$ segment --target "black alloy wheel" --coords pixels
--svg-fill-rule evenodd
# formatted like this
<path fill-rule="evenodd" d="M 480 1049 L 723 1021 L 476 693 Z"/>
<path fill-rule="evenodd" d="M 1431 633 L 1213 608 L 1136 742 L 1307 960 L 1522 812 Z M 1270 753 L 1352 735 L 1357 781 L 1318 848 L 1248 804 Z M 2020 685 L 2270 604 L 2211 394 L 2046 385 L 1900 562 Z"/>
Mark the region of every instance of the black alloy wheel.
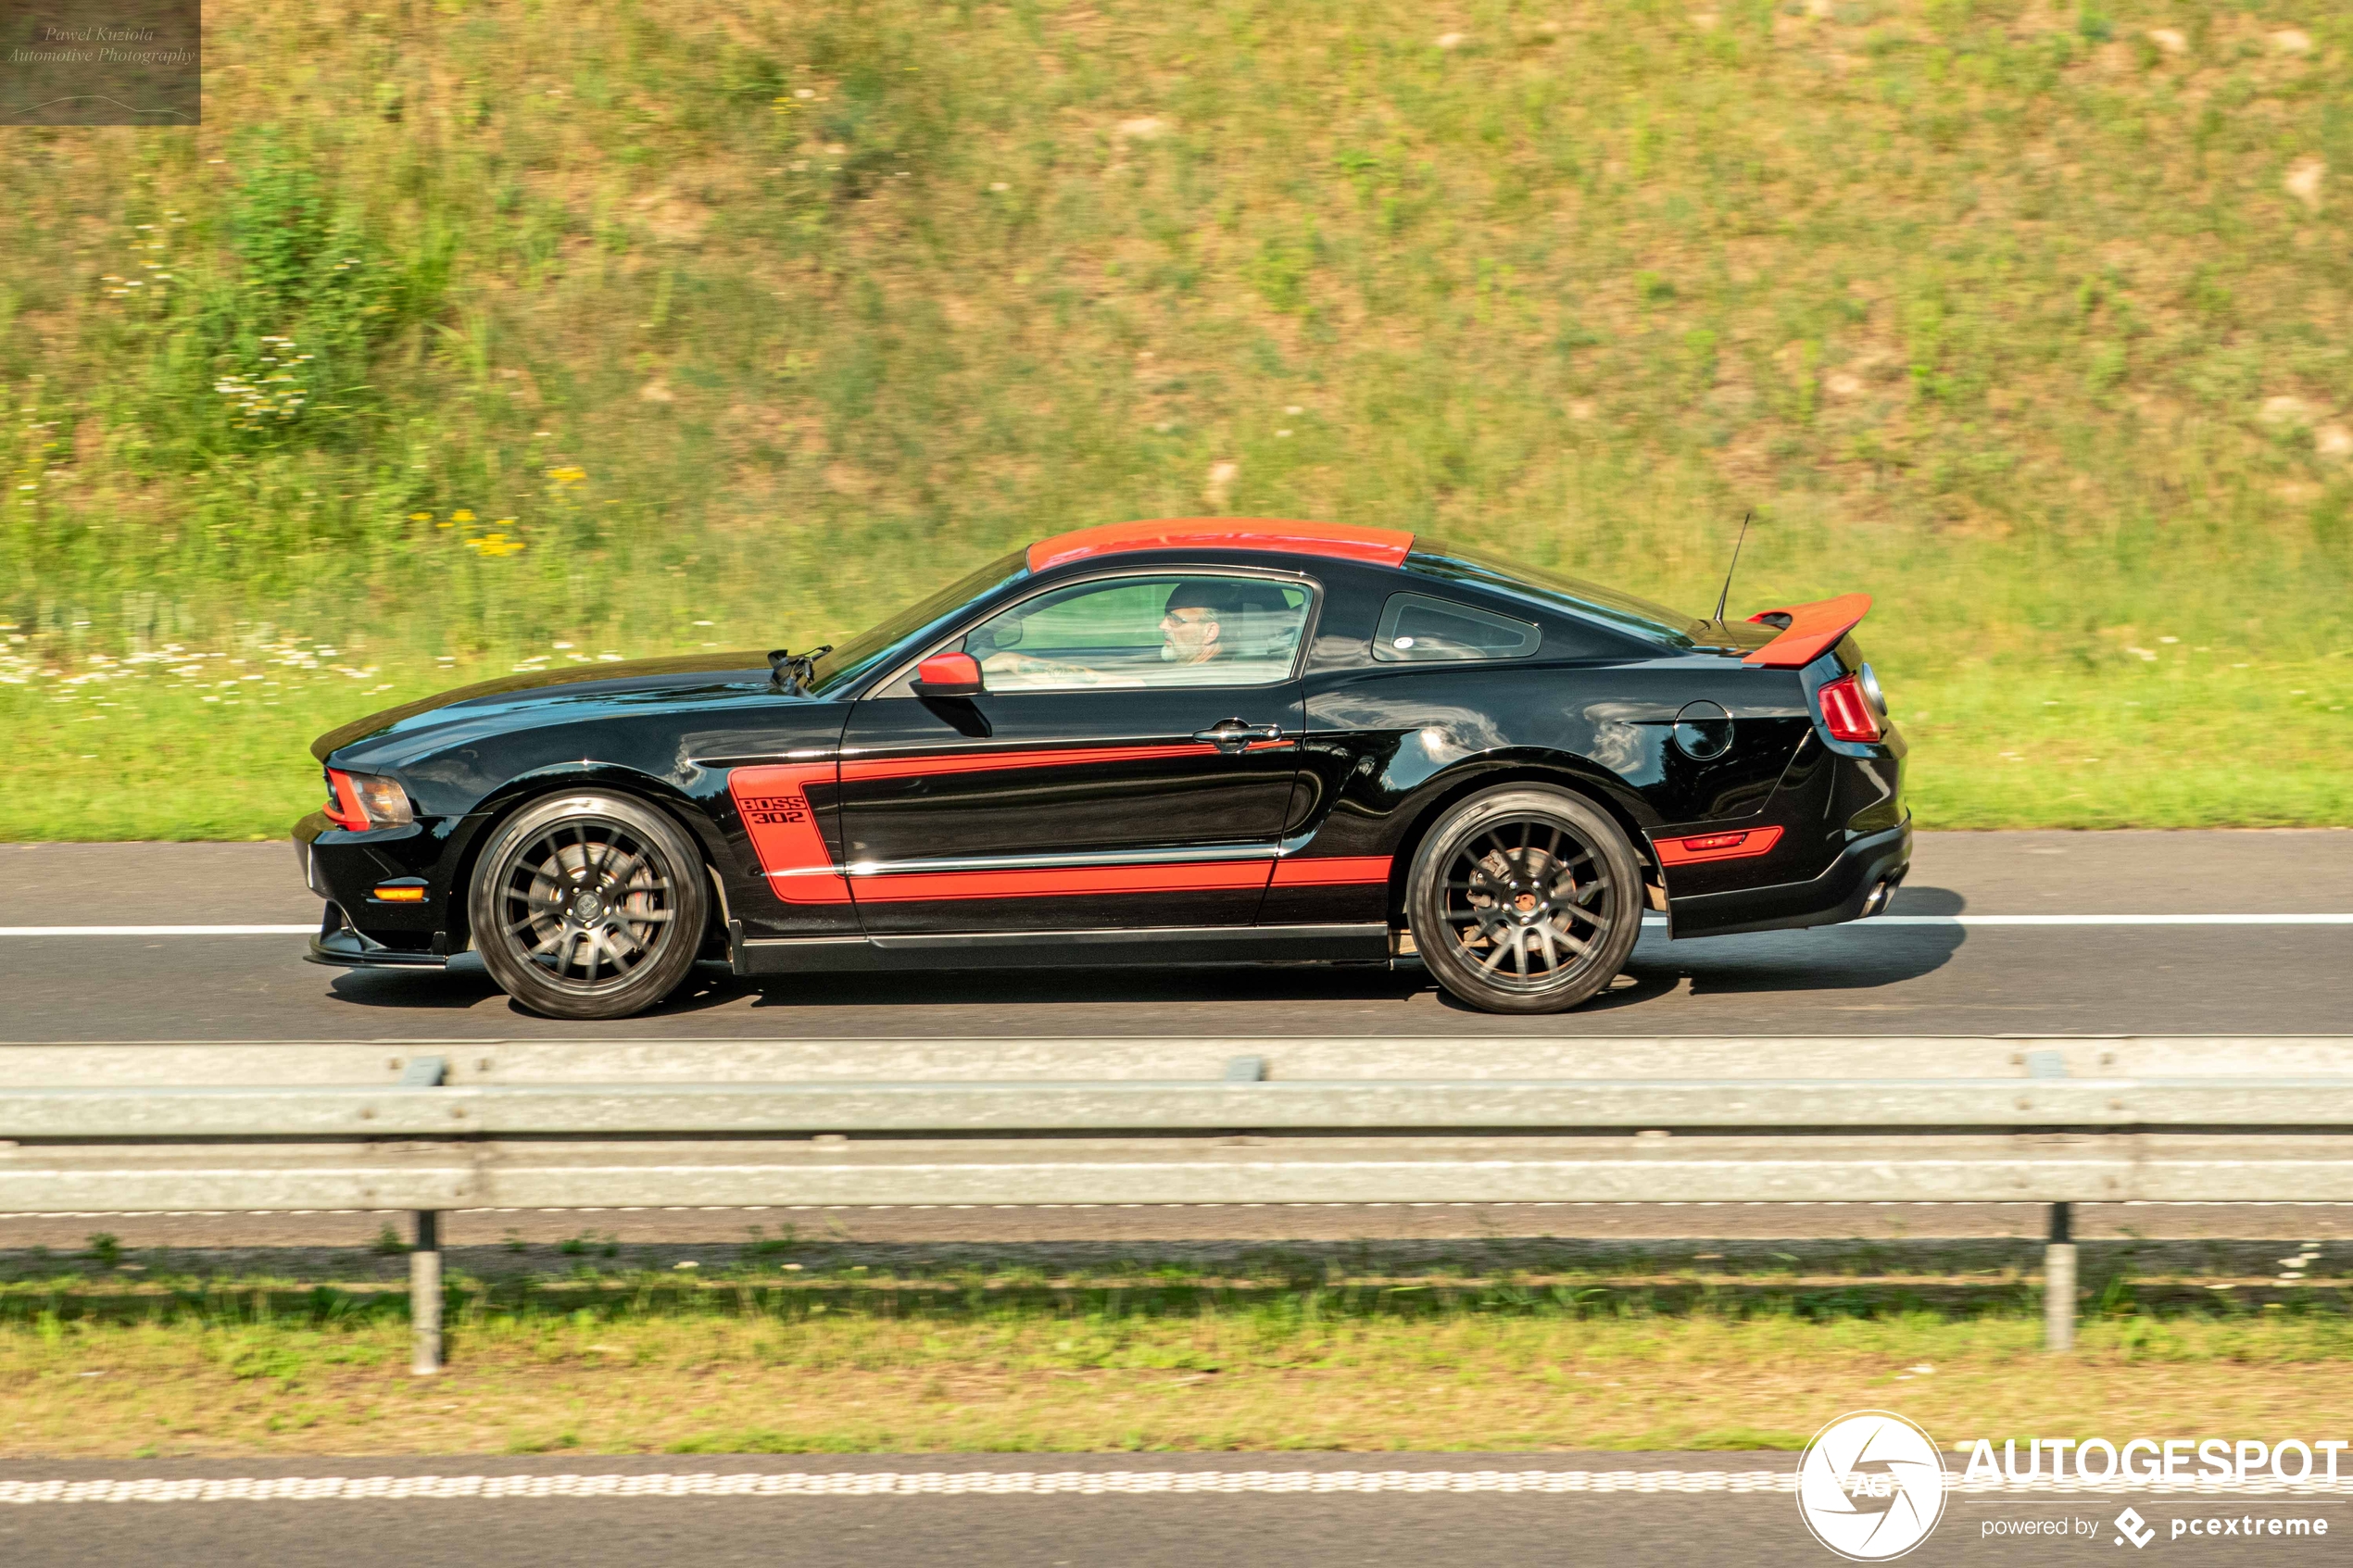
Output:
<path fill-rule="evenodd" d="M 687 976 L 702 941 L 709 907 L 707 872 L 686 832 L 665 814 L 623 796 L 586 794 L 551 797 L 528 806 L 498 829 L 478 861 L 468 905 L 474 943 L 493 978 L 520 1005 L 548 1017 L 607 1020 L 633 1015 L 659 1003 Z"/>
<path fill-rule="evenodd" d="M 1646 899 L 1638 864 L 1626 836 L 1606 814 L 1578 795 L 1547 786 L 1517 785 L 1476 796 L 1451 809 L 1426 836 L 1415 859 L 1406 892 L 1408 920 L 1419 956 L 1446 990 L 1470 1006 L 1500 1013 L 1542 1013 L 1565 1010 L 1586 1000 L 1616 978 L 1634 946 Z"/>

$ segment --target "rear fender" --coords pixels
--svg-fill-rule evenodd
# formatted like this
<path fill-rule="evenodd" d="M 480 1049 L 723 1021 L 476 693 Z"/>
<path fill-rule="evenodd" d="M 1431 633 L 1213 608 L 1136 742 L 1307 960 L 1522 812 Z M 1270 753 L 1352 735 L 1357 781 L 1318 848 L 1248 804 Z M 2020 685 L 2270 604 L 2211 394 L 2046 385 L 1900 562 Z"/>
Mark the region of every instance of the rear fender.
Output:
<path fill-rule="evenodd" d="M 1443 812 L 1472 795 L 1517 784 L 1539 784 L 1566 789 L 1606 812 L 1626 835 L 1647 876 L 1656 876 L 1643 821 L 1653 814 L 1618 777 L 1583 759 L 1545 754 L 1518 754 L 1504 752 L 1466 759 L 1429 780 L 1398 812 L 1403 826 L 1391 856 L 1390 903 L 1392 924 L 1402 916 L 1405 881 L 1421 844 Z"/>

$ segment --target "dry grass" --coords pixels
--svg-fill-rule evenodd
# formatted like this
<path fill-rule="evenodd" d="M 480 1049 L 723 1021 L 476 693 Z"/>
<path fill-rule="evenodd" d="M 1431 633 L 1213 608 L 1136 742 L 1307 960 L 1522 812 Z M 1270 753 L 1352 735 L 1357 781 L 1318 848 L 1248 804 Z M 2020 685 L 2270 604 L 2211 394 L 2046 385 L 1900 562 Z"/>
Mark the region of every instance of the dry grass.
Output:
<path fill-rule="evenodd" d="M 2032 1310 L 1961 1314 L 1902 1306 L 1902 1289 L 1875 1286 L 1878 1315 L 1843 1315 L 1825 1303 L 1869 1308 L 1873 1287 L 1655 1312 L 1640 1291 L 1515 1285 L 1328 1287 L 1251 1293 L 1170 1283 L 963 1296 L 875 1286 L 780 1291 L 749 1283 L 681 1295 L 652 1283 L 590 1307 L 465 1298 L 456 1314 L 448 1373 L 424 1381 L 408 1375 L 405 1321 L 328 1294 L 263 1323 L 234 1293 L 212 1293 L 202 1311 L 80 1318 L 20 1312 L 0 1335 L 0 1454 L 57 1456 L 536 1451 L 786 1451 L 1631 1449 L 1796 1447 L 1831 1414 L 1865 1405 L 1898 1408 L 1949 1442 L 2028 1432 L 2319 1429 L 2353 1335 L 2336 1302 L 2152 1315 L 2129 1307 L 2087 1323 L 2077 1352 L 2045 1356 Z"/>

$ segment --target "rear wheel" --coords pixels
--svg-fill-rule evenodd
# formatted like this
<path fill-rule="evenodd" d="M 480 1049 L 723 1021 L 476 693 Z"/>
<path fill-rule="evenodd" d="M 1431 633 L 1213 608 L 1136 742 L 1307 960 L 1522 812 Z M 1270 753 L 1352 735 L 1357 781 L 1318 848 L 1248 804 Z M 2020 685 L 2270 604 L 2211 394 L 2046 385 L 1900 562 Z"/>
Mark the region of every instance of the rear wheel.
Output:
<path fill-rule="evenodd" d="M 1614 822 L 1592 804 L 1567 791 L 1541 786 L 1510 786 L 1477 796 L 1450 809 L 1425 838 L 1415 859 L 1407 888 L 1407 912 L 1419 955 L 1445 989 L 1471 1006 L 1500 1013 L 1542 1013 L 1565 1010 L 1584 1001 L 1616 978 L 1639 935 L 1643 887 L 1631 847 Z"/>
<path fill-rule="evenodd" d="M 708 881 L 699 855 L 683 829 L 660 811 L 625 797 L 583 793 L 549 798 L 528 806 L 497 830 L 478 862 L 468 906 L 475 943 L 491 975 L 515 1001 L 538 1013 L 568 1020 L 629 1017 L 661 1001 L 686 977 L 695 960 L 709 910 Z"/>

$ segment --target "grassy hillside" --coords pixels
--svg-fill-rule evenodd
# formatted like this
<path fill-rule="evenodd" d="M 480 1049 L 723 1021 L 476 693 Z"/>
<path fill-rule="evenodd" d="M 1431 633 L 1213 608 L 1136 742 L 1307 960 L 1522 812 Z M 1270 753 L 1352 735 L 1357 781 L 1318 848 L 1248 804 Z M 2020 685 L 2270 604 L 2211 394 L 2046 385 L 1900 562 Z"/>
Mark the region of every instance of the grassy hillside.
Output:
<path fill-rule="evenodd" d="M 2252 12 L 2191 0 L 2050 10 L 2005 0 L 1391 5 L 837 4 L 752 12 L 683 0 L 291 6 L 223 0 L 210 7 L 202 130 L 17 130 L 0 174 L 0 376 L 12 411 L 0 505 L 0 836 L 275 833 L 316 791 L 301 743 L 354 712 L 520 661 L 830 639 L 1013 542 L 1092 521 L 1204 511 L 1316 516 L 1447 533 L 1704 609 L 1742 511 L 1758 515 L 1732 602 L 1747 609 L 1863 587 L 1881 599 L 1864 636 L 1918 745 L 1918 806 L 1930 824 L 2353 821 L 2347 758 L 2353 491 L 2353 16 L 2323 6 Z"/>

